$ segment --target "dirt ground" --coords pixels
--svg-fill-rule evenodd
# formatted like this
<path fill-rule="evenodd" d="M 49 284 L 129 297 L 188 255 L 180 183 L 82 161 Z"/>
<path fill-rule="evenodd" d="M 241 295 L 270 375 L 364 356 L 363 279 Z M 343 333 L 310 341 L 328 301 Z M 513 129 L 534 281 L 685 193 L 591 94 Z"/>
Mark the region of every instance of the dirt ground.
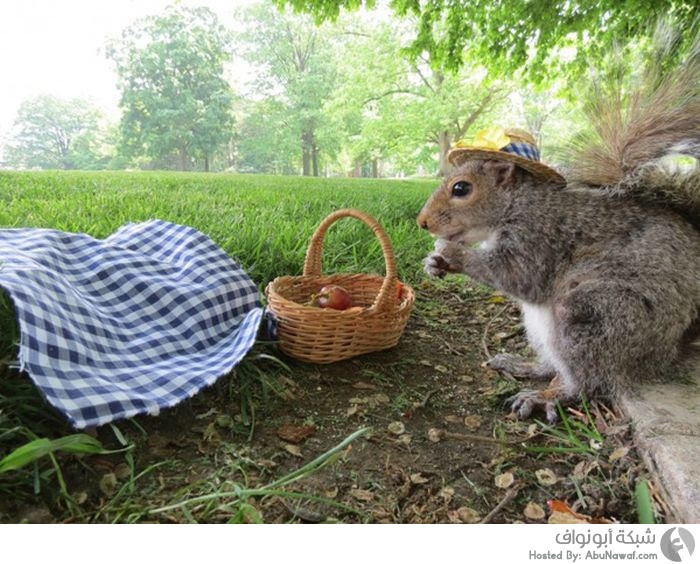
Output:
<path fill-rule="evenodd" d="M 637 522 L 634 488 L 640 479 L 650 479 L 631 442 L 629 425 L 614 407 L 594 404 L 567 413 L 566 421 L 551 429 L 540 422 L 512 420 L 503 401 L 522 386 L 482 366 L 488 355 L 503 351 L 528 353 L 517 311 L 507 300 L 461 281 L 429 283 L 417 288 L 418 300 L 403 338 L 397 348 L 330 365 L 309 365 L 281 356 L 290 371 L 267 359 L 254 363 L 255 369 L 229 376 L 189 401 L 156 417 L 144 417 L 99 429 L 97 434 L 104 444 L 116 448 L 123 439 L 136 445 L 129 453 L 86 457 L 63 465 L 66 488 L 73 501 L 45 495 L 28 504 L 26 496 L 0 501 L 0 521 L 161 522 L 225 522 L 229 521 L 414 523 L 545 522 L 567 514 L 569 509 L 594 522 Z M 283 488 L 289 495 L 250 495 L 244 504 L 227 504 L 225 494 L 243 489 L 254 490 L 289 474 L 366 426 L 371 429 L 342 450 L 331 463 Z M 205 497 L 171 510 L 158 510 L 199 496 Z M 663 500 L 656 496 L 656 518 L 663 520 Z M 274 354 L 270 346 L 258 346 L 253 354 Z"/>

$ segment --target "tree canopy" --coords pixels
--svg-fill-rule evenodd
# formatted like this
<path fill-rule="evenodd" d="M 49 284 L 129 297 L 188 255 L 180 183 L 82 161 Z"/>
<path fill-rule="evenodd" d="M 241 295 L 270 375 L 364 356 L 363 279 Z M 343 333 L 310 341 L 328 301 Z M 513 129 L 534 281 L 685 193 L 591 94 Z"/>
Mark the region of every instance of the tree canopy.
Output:
<path fill-rule="evenodd" d="M 390 0 L 390 6 L 397 15 L 413 17 L 415 21 L 414 39 L 406 51 L 414 58 L 428 52 L 437 68 L 454 71 L 462 66 L 467 58 L 485 65 L 490 70 L 510 74 L 522 67 L 526 68 L 528 78 L 536 82 L 558 69 L 550 60 L 557 50 L 568 48 L 574 53 L 569 62 L 580 70 L 588 66 L 590 59 L 608 50 L 617 42 L 644 33 L 659 17 L 670 17 L 688 34 L 697 21 L 700 11 L 698 3 L 692 0 L 509 0 Z M 362 6 L 374 7 L 376 0 L 275 0 L 280 6 L 291 5 L 295 10 L 312 14 L 318 21 L 335 20 L 342 9 L 354 10 Z"/>
<path fill-rule="evenodd" d="M 85 100 L 79 99 L 68 100 L 48 95 L 43 95 L 26 101 L 20 106 L 15 122 L 15 134 L 7 152 L 6 161 L 13 166 L 23 168 L 89 169 L 99 167 L 105 157 L 99 153 L 98 143 L 100 114 L 98 110 Z"/>
<path fill-rule="evenodd" d="M 203 159 L 205 171 L 213 154 L 231 136 L 233 125 L 232 109 L 233 95 L 231 88 L 224 76 L 224 65 L 230 58 L 230 34 L 220 23 L 215 13 L 205 7 L 193 8 L 173 5 L 166 8 L 163 14 L 138 21 L 123 32 L 120 39 L 112 42 L 107 49 L 107 56 L 115 62 L 121 92 L 123 151 L 128 155 L 146 154 L 152 158 L 164 160 L 176 153 L 180 170 L 189 170 L 192 158 Z"/>

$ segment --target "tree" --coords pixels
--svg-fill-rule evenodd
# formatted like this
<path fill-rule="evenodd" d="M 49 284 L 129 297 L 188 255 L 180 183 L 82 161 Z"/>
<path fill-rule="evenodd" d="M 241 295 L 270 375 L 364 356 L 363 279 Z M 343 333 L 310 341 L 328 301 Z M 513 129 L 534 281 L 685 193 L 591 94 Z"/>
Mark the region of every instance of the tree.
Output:
<path fill-rule="evenodd" d="M 336 104 L 348 112 L 360 107 L 361 117 L 349 116 L 346 120 L 354 131 L 354 149 L 357 157 L 372 160 L 373 175 L 377 174 L 377 159 L 404 160 L 409 153 L 423 160 L 425 144 L 432 146 L 433 155 L 437 155 L 438 174 L 443 175 L 451 168 L 446 157 L 452 144 L 484 121 L 505 98 L 507 92 L 501 83 L 493 80 L 483 68 L 477 65 L 462 68 L 459 73 L 446 73 L 433 62 L 428 54 L 413 62 L 402 56 L 403 39 L 406 35 L 406 24 L 393 21 L 373 26 L 362 21 L 345 43 L 342 59 L 341 103 Z"/>
<path fill-rule="evenodd" d="M 230 35 L 212 11 L 205 7 L 193 8 L 174 5 L 166 8 L 162 15 L 150 17 L 138 21 L 123 32 L 120 40 L 111 42 L 107 49 L 107 56 L 114 61 L 119 79 L 123 114 L 121 123 L 122 151 L 129 156 L 146 155 L 154 159 L 164 160 L 176 153 L 181 171 L 189 169 L 193 158 L 202 159 L 204 170 L 209 170 L 211 158 L 215 151 L 230 138 L 233 127 L 232 107 L 233 96 L 230 86 L 224 78 L 224 65 L 230 57 Z"/>
<path fill-rule="evenodd" d="M 86 100 L 78 99 L 67 100 L 47 95 L 43 95 L 26 101 L 20 106 L 14 125 L 16 131 L 6 150 L 6 162 L 12 166 L 23 168 L 87 169 L 104 167 L 107 157 L 100 152 L 100 134 L 99 130 L 100 112 Z"/>
<path fill-rule="evenodd" d="M 579 69 L 586 69 L 588 60 L 610 50 L 615 43 L 647 31 L 649 24 L 662 16 L 671 17 L 691 36 L 691 29 L 698 21 L 700 6 L 695 0 L 600 0 L 594 2 L 583 0 L 512 0 L 508 2 L 489 0 L 432 0 L 425 2 L 414 0 L 392 0 L 391 5 L 395 13 L 401 16 L 414 15 L 417 23 L 414 40 L 408 51 L 415 58 L 427 52 L 438 66 L 446 70 L 455 70 L 463 65 L 466 46 L 471 58 L 478 58 L 492 71 L 509 74 L 526 64 L 529 78 L 538 81 L 549 74 L 548 59 L 556 47 L 569 43 L 577 49 L 572 63 Z M 337 19 L 341 8 L 355 9 L 361 6 L 373 7 L 376 0 L 276 0 L 278 5 L 291 5 L 297 10 L 313 14 L 318 21 Z"/>
<path fill-rule="evenodd" d="M 251 7 L 242 14 L 247 24 L 247 30 L 238 37 L 241 52 L 249 62 L 258 65 L 257 79 L 255 83 L 255 98 L 267 100 L 266 108 L 274 108 L 278 126 L 273 135 L 286 137 L 291 134 L 296 138 L 303 174 L 319 176 L 321 155 L 332 146 L 328 139 L 321 139 L 327 117 L 325 110 L 325 102 L 334 88 L 334 69 L 331 56 L 331 43 L 325 28 L 316 28 L 308 16 L 295 17 L 288 13 L 276 13 L 269 5 L 259 4 Z M 260 134 L 261 139 L 270 129 L 266 126 L 249 132 L 253 135 Z"/>

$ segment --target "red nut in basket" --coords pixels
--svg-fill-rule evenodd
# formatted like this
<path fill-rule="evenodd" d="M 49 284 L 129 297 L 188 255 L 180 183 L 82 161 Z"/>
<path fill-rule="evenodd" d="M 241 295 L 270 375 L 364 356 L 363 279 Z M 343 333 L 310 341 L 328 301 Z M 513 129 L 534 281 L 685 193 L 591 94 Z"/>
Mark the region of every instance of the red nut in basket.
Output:
<path fill-rule="evenodd" d="M 315 296 L 312 300 L 314 304 L 322 308 L 330 308 L 338 310 L 345 310 L 351 306 L 351 300 L 350 295 L 346 289 L 338 285 L 326 285 Z"/>

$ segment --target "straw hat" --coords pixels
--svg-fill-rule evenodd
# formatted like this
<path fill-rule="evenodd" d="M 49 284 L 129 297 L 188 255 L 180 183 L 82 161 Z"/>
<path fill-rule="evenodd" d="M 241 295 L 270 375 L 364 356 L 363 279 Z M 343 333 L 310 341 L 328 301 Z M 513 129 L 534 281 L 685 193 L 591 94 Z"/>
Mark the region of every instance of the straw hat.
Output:
<path fill-rule="evenodd" d="M 471 159 L 492 159 L 510 161 L 538 178 L 559 183 L 565 183 L 565 178 L 555 170 L 540 162 L 540 155 L 535 140 L 531 134 L 525 130 L 516 128 L 504 129 L 498 126 L 494 126 L 478 132 L 472 141 L 459 140 L 448 154 L 448 159 L 451 164 L 457 166 Z"/>

